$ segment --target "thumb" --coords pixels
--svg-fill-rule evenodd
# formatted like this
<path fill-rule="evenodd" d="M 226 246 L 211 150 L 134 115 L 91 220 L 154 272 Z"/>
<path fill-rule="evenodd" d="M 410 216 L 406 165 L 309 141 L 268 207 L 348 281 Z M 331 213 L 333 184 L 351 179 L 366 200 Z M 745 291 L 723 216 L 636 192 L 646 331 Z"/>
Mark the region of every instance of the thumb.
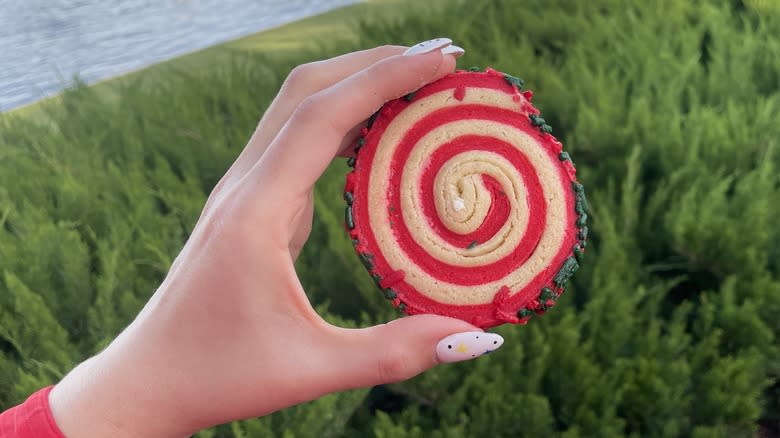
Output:
<path fill-rule="evenodd" d="M 460 320 L 442 316 L 425 314 L 406 317 L 383 324 L 363 329 L 338 329 L 339 347 L 332 350 L 339 352 L 333 360 L 335 376 L 334 382 L 341 382 L 341 389 L 372 386 L 380 384 L 393 383 L 411 378 L 438 364 L 474 359 L 500 347 L 504 341 L 500 335 L 486 332 L 470 324 Z"/>

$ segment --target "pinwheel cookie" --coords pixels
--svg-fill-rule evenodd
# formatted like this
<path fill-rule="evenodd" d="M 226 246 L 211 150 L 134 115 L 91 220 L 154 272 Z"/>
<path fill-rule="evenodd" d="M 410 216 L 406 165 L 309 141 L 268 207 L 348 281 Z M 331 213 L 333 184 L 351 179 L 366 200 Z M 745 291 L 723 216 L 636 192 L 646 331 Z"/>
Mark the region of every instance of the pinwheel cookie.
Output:
<path fill-rule="evenodd" d="M 575 166 L 531 101 L 531 91 L 521 91 L 522 80 L 491 69 L 459 71 L 383 107 L 369 121 L 357 143 L 356 156 L 348 163 L 355 168 L 346 176 L 346 226 L 357 253 L 376 282 L 393 304 L 408 314 L 433 313 L 462 319 L 484 329 L 505 323 L 526 323 L 532 315 L 542 313 L 555 303 L 570 276 L 577 270 L 587 242 L 587 203 L 582 186 L 575 180 Z"/>

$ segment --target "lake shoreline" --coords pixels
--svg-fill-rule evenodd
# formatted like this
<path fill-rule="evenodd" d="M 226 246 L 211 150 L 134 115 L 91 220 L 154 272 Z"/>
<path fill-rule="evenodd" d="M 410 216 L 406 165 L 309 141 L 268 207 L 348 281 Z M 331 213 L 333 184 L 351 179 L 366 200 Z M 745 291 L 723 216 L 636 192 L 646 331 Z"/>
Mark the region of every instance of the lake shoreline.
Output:
<path fill-rule="evenodd" d="M 0 47 L 4 48 L 0 57 L 0 111 L 7 112 L 57 94 L 79 82 L 92 84 L 123 75 L 213 46 L 226 43 L 360 2 L 362 0 L 293 0 L 282 2 L 271 0 L 88 0 L 73 3 L 67 0 L 52 0 L 43 8 L 37 7 L 36 1 L 9 0 L 0 11 Z"/>
<path fill-rule="evenodd" d="M 355 25 L 359 19 L 371 18 L 372 16 L 392 14 L 408 6 L 409 2 L 404 0 L 364 0 L 356 3 L 335 8 L 323 13 L 310 16 L 227 41 L 199 49 L 129 71 L 89 83 L 87 86 L 102 92 L 123 81 L 143 76 L 148 72 L 157 71 L 162 68 L 181 65 L 210 65 L 210 61 L 232 51 L 247 51 L 278 55 L 289 53 L 316 47 L 315 42 L 331 38 L 348 39 L 354 36 Z M 60 101 L 63 93 L 72 87 L 67 87 L 57 93 L 24 105 L 0 112 L 0 118 L 4 115 L 27 116 L 40 116 L 42 107 Z"/>

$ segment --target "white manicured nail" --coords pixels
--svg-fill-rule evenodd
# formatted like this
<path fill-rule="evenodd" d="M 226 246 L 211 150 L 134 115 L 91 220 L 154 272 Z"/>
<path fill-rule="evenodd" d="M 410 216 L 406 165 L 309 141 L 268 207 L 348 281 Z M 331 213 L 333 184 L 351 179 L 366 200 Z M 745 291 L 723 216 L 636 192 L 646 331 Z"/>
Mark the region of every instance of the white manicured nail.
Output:
<path fill-rule="evenodd" d="M 503 345 L 504 339 L 498 334 L 483 332 L 464 332 L 451 335 L 444 338 L 437 344 L 436 351 L 437 356 L 440 362 L 445 363 L 450 363 L 473 359 L 496 350 Z"/>
<path fill-rule="evenodd" d="M 451 44 L 452 40 L 448 38 L 437 38 L 419 43 L 407 49 L 404 53 L 406 56 L 422 54 L 445 48 Z"/>
<path fill-rule="evenodd" d="M 451 45 L 441 49 L 442 54 L 447 55 L 452 55 L 456 58 L 458 58 L 464 54 L 465 50 L 459 46 Z"/>

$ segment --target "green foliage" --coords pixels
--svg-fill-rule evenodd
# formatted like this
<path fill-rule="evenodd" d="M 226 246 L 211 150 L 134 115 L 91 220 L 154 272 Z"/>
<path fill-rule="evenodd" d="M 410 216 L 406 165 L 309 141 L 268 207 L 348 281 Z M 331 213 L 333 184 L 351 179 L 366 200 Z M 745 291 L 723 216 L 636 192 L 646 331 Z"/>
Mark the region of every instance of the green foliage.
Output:
<path fill-rule="evenodd" d="M 364 401 L 367 390 L 357 390 L 346 393 L 329 395 L 302 406 L 296 406 L 266 417 L 227 424 L 197 434 L 197 438 L 220 438 L 224 437 L 249 438 L 270 436 L 284 438 L 304 437 L 313 436 L 327 438 L 341 436 L 345 425 L 359 405 Z"/>
<path fill-rule="evenodd" d="M 593 231 L 583 266 L 554 310 L 522 327 L 500 327 L 506 342 L 501 351 L 474 362 L 440 367 L 406 383 L 334 395 L 263 418 L 226 425 L 199 434 L 204 437 L 280 436 L 431 437 L 585 437 L 652 436 L 739 437 L 780 431 L 780 226 L 780 150 L 780 9 L 759 1 L 653 1 L 483 0 L 451 3 L 444 9 L 361 25 L 357 42 L 333 42 L 316 53 L 301 53 L 286 59 L 236 52 L 231 62 L 196 73 L 164 69 L 118 89 L 118 97 L 106 100 L 85 87 L 68 92 L 60 105 L 48 105 L 45 119 L 33 121 L 5 115 L 0 122 L 0 409 L 15 404 L 36 388 L 54 382 L 75 363 L 103 347 L 128 322 L 159 283 L 195 221 L 205 197 L 239 151 L 291 66 L 308 60 L 385 43 L 412 43 L 437 35 L 448 35 L 468 50 L 461 66 L 488 65 L 521 76 L 557 135 L 571 151 L 592 203 Z M 329 303 L 328 317 L 367 324 L 387 320 L 395 315 L 360 264 L 343 232 L 341 192 L 346 165 L 337 161 L 318 184 L 313 237 L 298 262 L 298 271 L 314 303 Z"/>

